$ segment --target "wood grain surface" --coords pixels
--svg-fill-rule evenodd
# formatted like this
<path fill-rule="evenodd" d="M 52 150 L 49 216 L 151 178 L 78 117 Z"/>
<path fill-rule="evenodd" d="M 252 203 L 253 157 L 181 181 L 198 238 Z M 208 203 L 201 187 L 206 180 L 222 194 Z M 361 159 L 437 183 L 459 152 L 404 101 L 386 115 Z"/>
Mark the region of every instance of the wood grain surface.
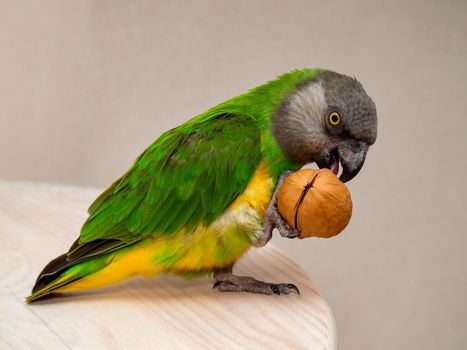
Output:
<path fill-rule="evenodd" d="M 335 325 L 331 311 L 304 271 L 276 248 L 270 245 L 259 249 L 252 249 L 237 265 L 233 272 L 272 282 L 292 282 L 300 288 L 301 295 L 266 296 L 248 293 L 222 293 L 211 289 L 213 281 L 208 278 L 185 280 L 176 277 L 164 276 L 152 279 L 136 278 L 119 285 L 97 290 L 73 294 L 28 305 L 22 300 L 28 295 L 37 275 L 48 261 L 65 251 L 77 236 L 81 225 L 85 219 L 87 206 L 100 193 L 97 189 L 0 181 L 0 349 L 169 349 L 234 349 L 238 348 L 261 349 L 335 349 L 337 345 Z"/>

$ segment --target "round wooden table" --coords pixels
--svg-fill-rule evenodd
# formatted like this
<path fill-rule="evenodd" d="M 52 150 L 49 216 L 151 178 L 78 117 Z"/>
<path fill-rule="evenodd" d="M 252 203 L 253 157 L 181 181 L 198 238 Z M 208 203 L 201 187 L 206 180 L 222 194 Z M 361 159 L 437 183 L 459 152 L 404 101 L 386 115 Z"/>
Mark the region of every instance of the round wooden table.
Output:
<path fill-rule="evenodd" d="M 188 280 L 167 276 L 152 279 L 136 278 L 117 286 L 69 295 L 32 304 L 25 304 L 24 299 L 29 293 L 39 272 L 49 260 L 66 251 L 77 236 L 81 225 L 85 220 L 87 207 L 101 191 L 86 188 L 0 181 L 0 268 L 1 273 L 0 294 L 0 349 L 159 349 L 233 349 L 238 348 L 261 349 L 336 349 L 337 341 L 334 318 L 328 305 L 313 285 L 308 275 L 297 265 L 271 244 L 263 248 L 253 249 L 236 265 L 235 272 L 271 282 L 292 282 L 299 287 L 301 294 L 267 296 L 249 293 L 222 293 L 212 289 L 213 281 L 207 278 Z"/>

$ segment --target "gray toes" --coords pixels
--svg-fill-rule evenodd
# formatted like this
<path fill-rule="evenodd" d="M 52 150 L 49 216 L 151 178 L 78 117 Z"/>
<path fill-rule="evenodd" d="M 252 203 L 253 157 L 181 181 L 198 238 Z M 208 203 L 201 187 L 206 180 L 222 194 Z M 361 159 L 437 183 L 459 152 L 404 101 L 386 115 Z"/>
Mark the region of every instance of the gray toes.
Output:
<path fill-rule="evenodd" d="M 299 289 L 293 284 L 287 283 L 281 283 L 277 284 L 273 283 L 268 283 L 256 280 L 252 278 L 243 278 L 239 281 L 236 281 L 235 283 L 227 281 L 216 281 L 213 286 L 213 288 L 216 288 L 220 291 L 243 291 L 262 294 L 271 295 L 289 294 L 295 292 L 300 295 Z"/>
<path fill-rule="evenodd" d="M 298 237 L 301 233 L 301 230 L 294 232 L 288 225 L 284 223 L 285 224 L 279 225 L 278 224 L 277 228 L 282 237 L 285 237 L 291 239 Z"/>
<path fill-rule="evenodd" d="M 279 295 L 280 295 L 280 290 L 279 286 L 275 284 L 271 284 L 270 286 L 272 293 Z"/>
<path fill-rule="evenodd" d="M 213 286 L 213 289 L 217 289 L 216 288 L 220 291 L 242 291 L 241 287 L 238 286 L 232 283 L 225 281 L 216 281 Z"/>
<path fill-rule="evenodd" d="M 282 237 L 286 237 L 291 239 L 297 237 L 301 234 L 301 230 L 294 232 L 293 230 L 286 222 L 278 212 L 276 212 L 275 215 L 275 226 L 279 232 Z"/>

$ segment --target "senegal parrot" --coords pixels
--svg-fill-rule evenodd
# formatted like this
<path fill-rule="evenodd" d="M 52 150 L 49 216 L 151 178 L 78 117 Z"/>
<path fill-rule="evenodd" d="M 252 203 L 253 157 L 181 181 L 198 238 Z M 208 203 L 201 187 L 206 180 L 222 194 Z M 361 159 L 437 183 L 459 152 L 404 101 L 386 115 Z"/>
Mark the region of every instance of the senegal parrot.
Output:
<path fill-rule="evenodd" d="M 304 69 L 292 71 L 236 97 L 230 99 L 164 133 L 139 156 L 129 170 L 100 195 L 88 208 L 89 216 L 82 226 L 79 237 L 66 252 L 47 264 L 37 279 L 27 302 L 37 300 L 51 293 L 79 291 L 110 285 L 136 275 L 150 277 L 164 273 L 188 277 L 211 275 L 215 279 L 214 287 L 221 291 L 243 291 L 267 294 L 286 294 L 299 289 L 291 283 L 267 283 L 250 277 L 233 275 L 232 268 L 236 261 L 253 246 L 264 246 L 271 238 L 275 227 L 283 237 L 294 238 L 299 234 L 290 229 L 277 210 L 277 193 L 285 177 L 308 163 L 314 162 L 321 168 L 326 167 L 338 174 L 340 162 L 342 169 L 340 179 L 345 182 L 353 178 L 362 168 L 369 146 L 375 142 L 377 134 L 377 120 L 375 104 L 355 78 L 324 69 Z"/>

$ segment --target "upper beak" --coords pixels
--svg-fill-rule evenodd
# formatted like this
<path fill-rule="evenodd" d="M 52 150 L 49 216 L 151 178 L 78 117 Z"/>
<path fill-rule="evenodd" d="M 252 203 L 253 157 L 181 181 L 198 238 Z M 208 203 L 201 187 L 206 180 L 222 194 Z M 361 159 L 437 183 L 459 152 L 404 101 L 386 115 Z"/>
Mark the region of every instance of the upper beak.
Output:
<path fill-rule="evenodd" d="M 354 140 L 345 142 L 338 146 L 338 154 L 343 170 L 340 179 L 343 183 L 349 181 L 355 177 L 363 166 L 369 146 L 365 142 L 355 141 Z"/>
<path fill-rule="evenodd" d="M 330 169 L 337 175 L 339 168 L 339 162 L 341 163 L 343 170 L 340 179 L 343 182 L 347 182 L 355 177 L 363 166 L 369 146 L 364 142 L 353 140 L 347 140 L 340 144 L 337 148 L 330 152 L 325 151 L 318 155 L 315 160 L 320 169 L 325 167 Z"/>

